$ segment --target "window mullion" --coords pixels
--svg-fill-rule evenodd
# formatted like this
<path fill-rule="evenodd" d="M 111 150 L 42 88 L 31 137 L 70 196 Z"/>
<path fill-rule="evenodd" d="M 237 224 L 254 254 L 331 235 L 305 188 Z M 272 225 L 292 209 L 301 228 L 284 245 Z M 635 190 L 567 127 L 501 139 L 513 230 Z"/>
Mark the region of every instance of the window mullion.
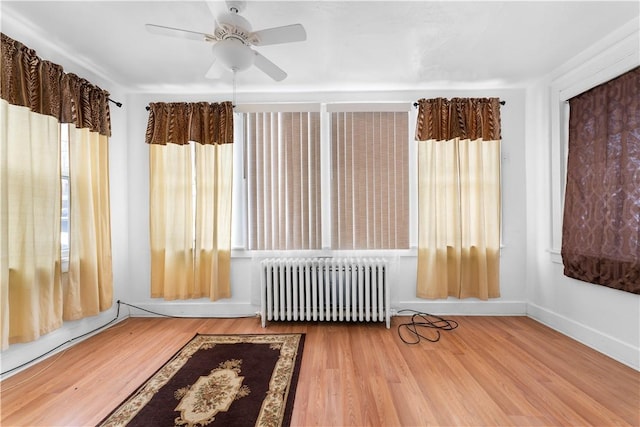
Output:
<path fill-rule="evenodd" d="M 327 112 L 326 103 L 321 106 L 320 119 L 320 157 L 321 161 L 320 165 L 321 193 L 321 215 L 322 243 L 321 247 L 329 250 L 332 246 L 332 223 L 331 219 L 332 205 L 331 195 L 332 181 L 331 172 L 332 168 L 331 159 L 331 114 Z"/>

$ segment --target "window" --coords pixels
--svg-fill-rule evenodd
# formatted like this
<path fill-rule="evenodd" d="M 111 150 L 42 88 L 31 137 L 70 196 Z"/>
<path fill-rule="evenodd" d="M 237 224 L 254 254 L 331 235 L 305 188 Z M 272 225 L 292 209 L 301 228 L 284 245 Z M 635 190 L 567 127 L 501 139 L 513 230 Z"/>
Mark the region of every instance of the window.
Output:
<path fill-rule="evenodd" d="M 248 249 L 261 250 L 320 249 L 322 238 L 321 211 L 320 144 L 320 112 L 268 112 L 266 113 L 248 113 L 245 117 L 246 156 L 248 175 L 247 179 L 248 207 Z"/>
<path fill-rule="evenodd" d="M 61 147 L 60 151 L 61 155 L 61 241 L 61 256 L 63 267 L 63 271 L 66 271 L 69 259 L 69 250 L 70 200 L 69 165 L 69 124 L 61 124 L 61 135 L 60 139 Z"/>
<path fill-rule="evenodd" d="M 409 247 L 408 182 L 408 112 L 334 112 L 331 117 L 332 201 L 332 248 L 337 249 L 400 249 Z"/>
<path fill-rule="evenodd" d="M 244 141 L 244 166 L 246 173 L 246 248 L 250 250 L 316 250 L 409 249 L 409 149 L 408 106 L 404 106 L 404 111 L 383 111 L 362 111 L 363 107 L 354 108 L 352 104 L 335 104 L 327 106 L 327 113 L 319 111 L 265 112 L 247 112 L 242 116 Z"/>
<path fill-rule="evenodd" d="M 638 146 L 640 131 L 640 66 L 612 80 L 570 99 L 569 140 L 564 215 L 562 234 L 562 255 L 565 275 L 584 281 L 634 293 L 640 294 L 640 162 L 640 150 Z"/>

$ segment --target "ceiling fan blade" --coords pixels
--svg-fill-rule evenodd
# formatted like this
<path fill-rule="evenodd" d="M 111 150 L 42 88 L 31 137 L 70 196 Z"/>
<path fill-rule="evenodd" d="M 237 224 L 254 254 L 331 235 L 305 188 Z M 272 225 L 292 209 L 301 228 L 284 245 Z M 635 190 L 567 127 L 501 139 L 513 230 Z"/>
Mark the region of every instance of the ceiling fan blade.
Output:
<path fill-rule="evenodd" d="M 217 0 L 207 0 L 206 3 L 211 14 L 214 19 L 222 13 L 228 12 L 229 10 L 228 5 L 227 7 L 226 2 Z"/>
<path fill-rule="evenodd" d="M 217 40 L 215 36 L 209 34 L 197 32 L 181 29 L 163 26 L 152 24 L 145 24 L 146 29 L 151 33 L 156 34 L 167 36 L 187 39 L 201 41 L 212 41 Z"/>
<path fill-rule="evenodd" d="M 259 69 L 268 75 L 276 81 L 282 81 L 287 77 L 287 73 L 265 57 L 259 53 L 255 51 L 253 51 L 255 55 L 254 65 Z"/>
<path fill-rule="evenodd" d="M 214 59 L 214 61 L 205 75 L 205 78 L 210 79 L 221 79 L 225 73 L 224 69 L 219 62 Z"/>
<path fill-rule="evenodd" d="M 257 40 L 252 44 L 259 46 L 269 45 L 293 42 L 302 41 L 306 40 L 306 32 L 304 28 L 301 24 L 294 24 L 290 25 L 271 28 L 253 32 L 252 34 Z"/>

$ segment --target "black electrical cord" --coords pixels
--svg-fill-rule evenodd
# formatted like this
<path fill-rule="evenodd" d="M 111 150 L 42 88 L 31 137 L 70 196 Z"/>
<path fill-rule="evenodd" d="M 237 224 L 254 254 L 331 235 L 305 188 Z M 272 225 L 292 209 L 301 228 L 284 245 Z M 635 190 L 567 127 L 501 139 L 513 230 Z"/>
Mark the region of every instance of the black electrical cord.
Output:
<path fill-rule="evenodd" d="M 417 344 L 423 339 L 431 342 L 435 342 L 439 341 L 441 336 L 440 331 L 450 331 L 455 329 L 458 327 L 458 323 L 454 320 L 445 319 L 439 316 L 420 312 L 413 310 L 399 310 L 397 313 L 398 315 L 403 312 L 408 312 L 413 313 L 410 322 L 400 324 L 398 327 L 398 334 L 401 340 L 406 344 Z M 435 330 L 435 337 L 431 338 L 423 334 L 422 330 L 427 330 L 430 329 Z M 405 338 L 402 333 L 401 330 L 405 330 L 405 333 L 416 338 L 410 341 Z"/>
<path fill-rule="evenodd" d="M 162 317 L 180 319 L 206 319 L 213 318 L 210 316 L 190 316 L 170 315 L 157 312 L 150 310 L 131 304 L 120 301 L 117 302 L 120 304 L 125 305 L 129 307 Z M 236 316 L 223 316 L 226 318 L 234 317 L 241 318 L 247 318 L 255 316 L 240 315 Z"/>
<path fill-rule="evenodd" d="M 156 312 L 140 307 L 120 301 L 117 302 L 120 304 L 125 305 L 132 308 L 146 312 L 152 314 L 163 317 L 172 318 L 184 318 L 184 316 L 176 316 L 164 314 Z"/>
<path fill-rule="evenodd" d="M 83 334 L 68 340 L 63 343 L 44 353 L 20 365 L 6 371 L 0 373 L 1 376 L 22 368 L 48 355 L 56 350 L 81 338 L 106 328 L 119 318 L 120 306 L 123 305 L 152 314 L 163 317 L 172 318 L 205 318 L 203 317 L 181 316 L 169 315 L 152 311 L 141 307 L 123 302 L 119 300 L 117 302 L 117 312 L 115 318 L 103 325 Z M 251 317 L 249 316 L 241 316 L 244 317 Z"/>
<path fill-rule="evenodd" d="M 58 349 L 79 339 L 96 332 L 106 328 L 114 322 L 119 318 L 120 306 L 121 302 L 117 300 L 117 309 L 116 316 L 111 320 L 105 324 L 85 333 L 78 336 L 70 339 L 42 354 L 20 365 L 0 373 L 0 377 L 1 376 L 22 368 L 48 355 Z"/>

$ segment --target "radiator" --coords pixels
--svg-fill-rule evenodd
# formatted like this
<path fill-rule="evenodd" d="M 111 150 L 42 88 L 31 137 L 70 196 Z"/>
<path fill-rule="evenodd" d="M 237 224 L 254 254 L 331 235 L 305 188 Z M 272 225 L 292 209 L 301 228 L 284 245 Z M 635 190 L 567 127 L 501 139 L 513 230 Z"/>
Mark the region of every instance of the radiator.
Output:
<path fill-rule="evenodd" d="M 261 310 L 262 326 L 266 327 L 266 321 L 321 321 L 386 322 L 386 327 L 390 328 L 389 288 L 387 278 L 387 261 L 381 258 L 272 258 L 261 261 Z"/>

